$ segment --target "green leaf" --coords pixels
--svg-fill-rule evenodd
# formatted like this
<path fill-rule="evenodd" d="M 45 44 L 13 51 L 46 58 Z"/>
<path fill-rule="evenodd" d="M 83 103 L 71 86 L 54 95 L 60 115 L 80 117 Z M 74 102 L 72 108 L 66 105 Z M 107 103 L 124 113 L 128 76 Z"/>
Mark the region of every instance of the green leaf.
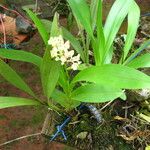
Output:
<path fill-rule="evenodd" d="M 32 106 L 41 105 L 41 103 L 36 100 L 29 99 L 25 98 L 13 97 L 6 97 L 0 96 L 0 109 L 11 107 L 22 106 Z"/>
<path fill-rule="evenodd" d="M 61 65 L 59 61 L 52 60 L 50 55 L 51 47 L 52 46 L 47 46 L 43 59 L 41 67 L 41 77 L 43 89 L 45 96 L 49 99 L 53 91 L 54 90 L 59 78 L 60 70 Z M 58 21 L 59 17 L 58 13 L 55 13 L 55 14 L 51 27 L 51 37 L 59 36 L 61 34 L 61 30 L 60 30 Z"/>
<path fill-rule="evenodd" d="M 94 38 L 91 24 L 90 8 L 88 6 L 85 0 L 67 0 L 69 4 L 69 5 L 71 8 L 75 17 L 76 17 L 78 23 L 78 20 L 82 25 L 91 38 Z"/>
<path fill-rule="evenodd" d="M 97 64 L 95 65 L 101 65 L 102 61 L 102 57 L 104 53 L 105 41 L 104 31 L 103 27 L 102 12 L 102 0 L 98 0 L 97 4 L 98 2 L 98 9 L 96 21 L 97 29 L 97 41 L 98 49 L 96 55 L 97 58 L 98 56 L 98 60 L 96 60 Z"/>
<path fill-rule="evenodd" d="M 127 97 L 125 93 L 123 92 L 121 96 L 120 95 L 120 99 L 125 100 L 127 99 Z"/>
<path fill-rule="evenodd" d="M 99 85 L 95 84 L 87 84 L 89 85 L 82 86 L 78 88 L 74 91 L 73 91 L 72 95 L 72 99 L 74 99 L 78 101 L 85 102 L 96 103 L 94 102 L 98 103 L 105 102 L 116 99 L 117 98 L 122 95 L 122 90 L 104 86 Z"/>
<path fill-rule="evenodd" d="M 47 96 L 47 98 L 50 98 L 51 94 L 53 91 L 56 85 L 59 78 L 60 66 L 61 68 L 60 62 L 59 62 L 52 60 L 51 59 L 50 53 L 50 49 L 49 46 L 46 50 L 45 54 L 44 55 L 41 67 L 41 76 L 42 84 L 45 96 Z"/>
<path fill-rule="evenodd" d="M 97 30 L 97 37 L 96 41 L 94 41 L 92 40 L 94 55 L 95 60 L 96 64 L 97 65 L 101 65 L 102 61 L 102 56 L 104 52 L 105 40 L 104 31 L 102 21 L 102 0 L 92 0 L 91 3 L 91 13 L 92 27 L 94 31 L 95 27 L 98 27 L 96 28 Z"/>
<path fill-rule="evenodd" d="M 59 78 L 60 68 L 61 67 L 60 62 L 52 61 L 51 62 L 49 68 L 50 66 L 50 70 L 47 82 L 47 97 L 50 98 L 51 94 L 53 91 L 54 90 Z"/>
<path fill-rule="evenodd" d="M 79 41 L 78 42 L 77 38 L 74 37 L 69 31 L 62 27 L 62 34 L 65 39 L 70 41 L 71 44 L 76 51 L 76 52 L 80 54 L 81 58 L 83 61 L 84 62 L 85 62 L 85 58 L 84 53 Z"/>
<path fill-rule="evenodd" d="M 148 53 L 146 54 L 145 54 L 141 56 L 134 59 L 134 60 L 127 64 L 127 66 L 134 68 L 138 69 L 136 68 L 150 67 L 150 54 Z"/>
<path fill-rule="evenodd" d="M 62 88 L 65 93 L 68 93 L 69 89 L 69 81 L 66 73 L 63 66 L 62 68 L 61 66 L 60 73 L 60 74 L 58 82 L 59 84 Z"/>
<path fill-rule="evenodd" d="M 128 28 L 127 35 L 124 48 L 123 51 L 124 52 L 123 57 L 123 62 L 127 56 L 127 55 L 129 51 L 130 50 L 135 38 L 137 30 L 139 25 L 140 15 L 140 9 L 138 5 L 134 2 L 135 3 L 133 3 L 128 15 Z"/>
<path fill-rule="evenodd" d="M 61 33 L 59 25 L 59 14 L 57 13 L 55 13 L 51 27 L 51 31 L 50 36 L 52 37 L 59 36 Z"/>
<path fill-rule="evenodd" d="M 34 14 L 31 10 L 27 9 L 25 9 L 28 14 L 33 21 L 39 32 L 45 44 L 46 45 L 47 45 L 49 37 L 49 35 L 46 29 L 45 28 L 45 27 L 41 21 L 36 15 L 37 14 Z"/>
<path fill-rule="evenodd" d="M 72 84 L 78 81 L 82 81 L 93 82 L 100 85 L 105 86 L 118 88 L 129 89 L 137 89 L 146 88 L 150 88 L 150 77 L 143 73 L 132 68 L 125 66 L 113 64 L 108 64 L 110 65 L 107 65 L 91 67 L 82 71 L 76 75 L 72 82 Z"/>
<path fill-rule="evenodd" d="M 46 28 L 47 33 L 49 33 L 50 35 L 51 30 L 52 22 L 46 19 L 41 19 L 42 25 L 43 23 L 45 30 Z"/>
<path fill-rule="evenodd" d="M 148 40 L 142 44 L 136 51 L 132 54 L 131 55 L 123 64 L 125 65 L 129 63 L 133 60 L 140 54 L 141 54 L 142 51 L 147 48 L 150 44 L 150 40 Z"/>
<path fill-rule="evenodd" d="M 105 24 L 104 29 L 105 41 L 106 39 L 105 44 L 104 54 L 103 52 L 102 55 L 103 53 L 102 59 L 103 57 L 103 63 L 105 63 L 105 59 L 106 59 L 110 49 L 116 36 L 116 35 L 118 32 L 120 28 L 123 21 L 127 15 L 130 9 L 133 4 L 133 0 L 116 0 L 113 5 L 110 11 Z"/>
<path fill-rule="evenodd" d="M 42 58 L 36 55 L 29 52 L 28 52 L 21 50 L 14 50 L 0 49 L 0 57 L 14 60 L 26 62 L 32 63 L 39 67 L 40 67 L 42 59 Z"/>
<path fill-rule="evenodd" d="M 35 97 L 34 93 L 32 91 L 29 87 L 20 77 L 15 71 L 0 59 L 0 75 L 1 75 L 10 83 L 16 87 L 20 89 L 33 96 L 34 97 Z"/>
<path fill-rule="evenodd" d="M 97 15 L 100 14 L 98 11 L 99 0 L 92 0 L 90 5 L 91 19 L 93 32 L 96 26 L 97 19 Z"/>
<path fill-rule="evenodd" d="M 79 102 L 75 100 L 69 100 L 69 103 L 68 101 L 68 97 L 62 92 L 56 89 L 55 89 L 51 96 L 53 100 L 54 100 L 62 106 L 69 109 L 74 108 L 80 105 L 80 102 Z"/>
<path fill-rule="evenodd" d="M 55 89 L 52 94 L 51 96 L 54 101 L 55 101 L 64 107 L 68 106 L 67 105 L 67 101 L 66 103 L 67 97 L 67 96 L 62 92 L 56 89 Z"/>

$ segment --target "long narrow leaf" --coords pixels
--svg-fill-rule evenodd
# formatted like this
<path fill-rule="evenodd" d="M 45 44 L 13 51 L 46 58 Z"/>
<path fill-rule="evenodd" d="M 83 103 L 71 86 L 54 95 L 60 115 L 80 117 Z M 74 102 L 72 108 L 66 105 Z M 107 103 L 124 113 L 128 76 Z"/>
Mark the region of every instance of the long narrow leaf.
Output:
<path fill-rule="evenodd" d="M 58 82 L 59 84 L 62 88 L 65 93 L 68 93 L 69 87 L 69 83 L 66 72 L 65 71 L 63 67 L 61 67 L 60 72 L 60 76 Z"/>
<path fill-rule="evenodd" d="M 37 28 L 46 46 L 47 44 L 47 42 L 49 38 L 49 35 L 45 28 L 43 24 L 40 20 L 36 15 L 37 14 L 35 14 L 30 10 L 26 8 L 27 9 L 25 9 L 28 14 L 33 21 Z"/>
<path fill-rule="evenodd" d="M 41 77 L 43 89 L 45 96 L 49 99 L 58 81 L 60 72 L 60 66 L 61 68 L 60 62 L 58 62 L 54 60 L 52 60 L 50 54 L 51 46 L 47 46 L 46 51 L 45 51 L 41 67 Z M 51 26 L 51 31 L 50 35 L 53 37 L 60 35 L 61 33 L 60 28 L 59 30 L 58 19 L 59 17 L 57 13 L 56 12 Z"/>
<path fill-rule="evenodd" d="M 6 97 L 0 96 L 0 109 L 11 107 L 22 106 L 32 106 L 41 105 L 41 103 L 36 100 L 24 98 L 14 97 Z"/>
<path fill-rule="evenodd" d="M 128 28 L 127 35 L 124 48 L 123 51 L 123 62 L 127 56 L 127 55 L 129 51 L 130 50 L 135 38 L 137 30 L 139 25 L 140 15 L 140 10 L 138 5 L 134 2 L 129 12 L 128 17 Z"/>
<path fill-rule="evenodd" d="M 45 19 L 41 19 L 41 21 L 45 28 L 48 34 L 49 33 L 50 35 L 51 29 L 52 22 L 49 20 Z"/>
<path fill-rule="evenodd" d="M 29 52 L 28 52 L 21 50 L 14 50 L 0 49 L 0 57 L 14 60 L 26 62 L 32 63 L 37 66 L 40 67 L 42 59 L 42 58 L 36 55 Z"/>
<path fill-rule="evenodd" d="M 72 83 L 74 83 L 78 81 L 82 81 L 93 82 L 101 85 L 106 86 L 106 85 L 111 88 L 111 87 L 127 89 L 137 89 L 146 88 L 150 88 L 150 77 L 143 73 L 135 69 L 121 65 L 109 64 L 110 65 L 105 65 L 101 66 L 91 67 L 82 71 L 75 76 Z"/>
<path fill-rule="evenodd" d="M 92 0 L 91 3 L 90 7 L 91 17 L 92 26 L 93 32 L 96 26 L 97 18 L 98 10 L 98 6 L 99 2 L 98 1 L 100 0 Z"/>
<path fill-rule="evenodd" d="M 54 16 L 53 21 L 51 26 L 51 30 L 50 35 L 51 37 L 58 36 L 61 34 L 60 28 L 59 25 L 59 14 L 56 12 Z"/>
<path fill-rule="evenodd" d="M 50 98 L 50 96 L 54 89 L 58 80 L 59 76 L 60 66 L 60 62 L 59 62 L 52 60 L 51 59 L 50 54 L 50 50 L 48 47 L 43 58 L 43 61 L 41 67 L 41 76 L 42 84 L 45 96 L 47 96 L 47 98 Z"/>
<path fill-rule="evenodd" d="M 89 35 L 90 36 L 93 38 L 94 38 L 93 35 L 93 33 L 91 23 L 90 9 L 87 4 L 85 0 L 67 0 L 69 4 L 69 6 L 70 6 L 72 10 L 74 15 L 77 19 L 82 25 Z"/>
<path fill-rule="evenodd" d="M 10 83 L 16 87 L 20 89 L 33 96 L 35 96 L 33 92 L 29 87 L 21 78 L 15 71 L 0 59 L 0 75 L 1 75 Z"/>
<path fill-rule="evenodd" d="M 105 102 L 116 99 L 117 98 L 122 95 L 122 90 L 118 89 L 116 89 L 108 87 L 95 84 L 91 84 L 83 86 L 82 86 L 78 88 L 74 91 L 73 91 L 72 95 L 72 99 L 74 99 L 78 101 L 85 102 L 89 102 L 93 103 L 98 102 L 98 103 L 103 102 Z"/>
<path fill-rule="evenodd" d="M 150 40 L 148 40 L 142 44 L 136 51 L 132 54 L 131 55 L 123 64 L 125 65 L 129 63 L 133 60 L 145 49 L 150 45 Z"/>
<path fill-rule="evenodd" d="M 102 20 L 103 22 L 102 17 L 102 0 L 98 0 L 97 4 L 98 3 L 97 21 L 96 23 L 97 25 L 97 38 L 98 50 L 98 54 L 95 55 L 98 55 L 100 62 L 96 65 L 101 65 L 102 61 L 102 57 L 104 54 L 103 55 L 105 44 L 105 39 L 103 25 Z"/>
<path fill-rule="evenodd" d="M 97 38 L 95 47 L 93 44 L 93 46 L 94 56 L 96 64 L 97 65 L 101 65 L 102 61 L 103 51 L 104 53 L 105 39 L 103 27 L 102 20 L 102 0 L 95 0 L 91 1 L 91 17 L 93 30 L 94 30 L 96 26 L 97 32 Z M 94 42 L 93 40 L 92 43 Z"/>
<path fill-rule="evenodd" d="M 103 57 L 103 63 L 105 63 L 105 60 L 110 49 L 116 36 L 116 35 L 118 32 L 120 28 L 123 21 L 127 15 L 130 9 L 133 4 L 133 0 L 116 0 L 111 9 L 107 18 L 104 28 L 105 40 L 106 40 L 104 52 L 101 54 L 105 54 L 101 57 Z"/>
<path fill-rule="evenodd" d="M 150 67 L 150 54 L 149 53 L 145 54 L 141 56 L 138 57 L 126 65 L 133 68 L 137 68 L 135 69 L 139 68 Z"/>

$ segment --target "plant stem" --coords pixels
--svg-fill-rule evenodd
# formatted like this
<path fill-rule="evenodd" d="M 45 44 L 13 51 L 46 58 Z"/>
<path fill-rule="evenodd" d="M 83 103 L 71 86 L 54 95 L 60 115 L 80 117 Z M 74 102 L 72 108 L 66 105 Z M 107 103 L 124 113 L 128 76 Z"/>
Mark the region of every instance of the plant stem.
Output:
<path fill-rule="evenodd" d="M 47 99 L 48 105 L 47 106 L 51 109 L 58 113 L 61 112 L 62 112 L 62 110 L 56 106 L 54 105 L 52 101 L 48 99 L 48 101 Z"/>
<path fill-rule="evenodd" d="M 89 51 L 90 43 L 90 39 L 88 35 L 86 35 L 86 61 L 88 65 L 89 63 Z"/>
<path fill-rule="evenodd" d="M 88 58 L 87 60 L 88 53 L 85 41 L 84 30 L 82 30 L 80 31 L 81 35 L 81 38 L 83 46 L 85 59 L 85 63 L 88 64 Z"/>

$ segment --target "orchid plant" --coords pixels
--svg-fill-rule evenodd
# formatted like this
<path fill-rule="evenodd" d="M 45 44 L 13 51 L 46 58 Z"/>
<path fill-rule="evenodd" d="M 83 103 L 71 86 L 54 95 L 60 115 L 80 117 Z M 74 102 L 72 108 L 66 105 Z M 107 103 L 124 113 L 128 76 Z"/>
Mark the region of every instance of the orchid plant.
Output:
<path fill-rule="evenodd" d="M 146 67 L 150 67 L 150 54 L 145 54 L 141 56 L 137 56 L 150 44 L 150 40 L 147 41 L 130 55 L 129 52 L 134 41 L 139 24 L 140 10 L 138 6 L 134 0 L 116 0 L 111 9 L 104 25 L 102 21 L 102 0 L 92 0 L 90 5 L 86 3 L 86 0 L 67 0 L 75 18 L 80 31 L 77 38 L 66 29 L 59 25 L 59 15 L 56 13 L 52 22 L 38 19 L 36 15 L 31 10 L 25 9 L 35 24 L 45 44 L 46 49 L 43 57 L 41 57 L 23 50 L 14 50 L 10 51 L 5 49 L 0 49 L 0 57 L 32 63 L 38 67 L 40 71 L 43 90 L 43 94 L 47 97 L 47 103 L 43 100 L 39 99 L 31 89 L 11 67 L 0 59 L 0 73 L 5 79 L 18 88 L 24 91 L 33 97 L 32 99 L 0 96 L 0 108 L 12 107 L 12 106 L 35 105 L 45 105 L 56 111 L 62 111 L 65 107 L 65 111 L 69 111 L 78 106 L 83 102 L 92 103 L 101 103 L 113 100 L 119 97 L 123 98 L 124 93 L 124 89 L 135 89 L 150 88 L 150 77 L 136 69 Z M 128 26 L 126 39 L 119 64 L 112 64 L 113 50 L 113 43 L 121 25 L 127 16 Z M 94 62 L 90 64 L 90 53 L 93 54 L 92 58 Z"/>

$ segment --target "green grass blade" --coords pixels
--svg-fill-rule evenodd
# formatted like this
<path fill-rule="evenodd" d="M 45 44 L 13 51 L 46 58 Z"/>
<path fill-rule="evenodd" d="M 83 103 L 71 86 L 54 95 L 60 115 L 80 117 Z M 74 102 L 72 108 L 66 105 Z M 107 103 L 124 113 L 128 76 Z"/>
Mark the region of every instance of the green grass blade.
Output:
<path fill-rule="evenodd" d="M 137 70 L 126 66 L 113 64 L 108 64 L 110 65 L 97 66 L 88 68 L 84 70 L 79 73 L 75 77 L 72 82 L 72 84 L 75 82 L 80 81 L 95 82 L 93 83 L 99 84 L 105 86 L 118 88 L 129 89 L 135 89 L 150 88 L 150 77 L 143 73 Z"/>
<path fill-rule="evenodd" d="M 80 22 L 84 28 L 91 38 L 94 38 L 92 29 L 91 22 L 90 9 L 85 0 L 67 0 L 69 4 L 69 5 L 71 8 L 73 13 L 77 20 L 77 22 Z"/>
<path fill-rule="evenodd" d="M 95 84 L 91 84 L 83 86 L 82 86 L 78 88 L 74 91 L 73 91 L 72 95 L 72 99 L 74 99 L 78 101 L 92 103 L 98 103 L 105 102 L 116 99 L 117 98 L 122 95 L 122 90 L 118 89 L 116 89 L 108 87 Z"/>
<path fill-rule="evenodd" d="M 33 92 L 29 87 L 21 78 L 15 71 L 0 59 L 0 75 L 1 75 L 10 83 L 16 87 L 29 94 L 33 96 L 34 98 L 35 96 Z"/>
<path fill-rule="evenodd" d="M 150 67 L 150 54 L 148 53 L 146 54 L 145 54 L 134 59 L 134 60 L 127 64 L 127 66 L 137 69 L 137 68 L 141 68 L 148 67 L 146 68 Z"/>
<path fill-rule="evenodd" d="M 44 26 L 40 19 L 35 15 L 37 14 L 35 14 L 30 10 L 26 8 L 27 9 L 25 9 L 28 14 L 34 23 L 38 30 L 45 44 L 46 46 L 49 38 L 49 35 Z"/>
<path fill-rule="evenodd" d="M 107 56 L 112 45 L 117 33 L 118 33 L 119 30 L 123 21 L 127 15 L 130 9 L 133 4 L 133 0 L 116 0 L 111 9 L 107 18 L 104 28 L 105 42 L 105 47 L 102 58 L 103 58 L 103 63 L 105 63 L 105 60 Z"/>
<path fill-rule="evenodd" d="M 128 54 L 129 50 L 130 50 L 135 38 L 137 30 L 139 25 L 140 15 L 140 9 L 138 5 L 134 2 L 129 12 L 128 17 L 128 28 L 127 35 L 124 48 L 123 51 L 123 60 L 122 60 L 123 62 L 126 58 Z"/>
<path fill-rule="evenodd" d="M 0 57 L 4 58 L 9 59 L 20 61 L 27 62 L 31 63 L 39 67 L 40 67 L 42 59 L 42 58 L 36 55 L 29 52 L 28 52 L 21 50 L 14 50 L 0 49 Z"/>
<path fill-rule="evenodd" d="M 148 40 L 142 44 L 136 51 L 132 54 L 131 55 L 123 64 L 125 65 L 129 63 L 135 59 L 140 53 L 141 55 L 141 52 L 147 48 L 150 44 L 150 40 Z"/>
<path fill-rule="evenodd" d="M 36 100 L 24 98 L 14 97 L 6 97 L 0 96 L 0 109 L 11 107 L 22 106 L 34 106 L 41 105 L 41 103 Z"/>

